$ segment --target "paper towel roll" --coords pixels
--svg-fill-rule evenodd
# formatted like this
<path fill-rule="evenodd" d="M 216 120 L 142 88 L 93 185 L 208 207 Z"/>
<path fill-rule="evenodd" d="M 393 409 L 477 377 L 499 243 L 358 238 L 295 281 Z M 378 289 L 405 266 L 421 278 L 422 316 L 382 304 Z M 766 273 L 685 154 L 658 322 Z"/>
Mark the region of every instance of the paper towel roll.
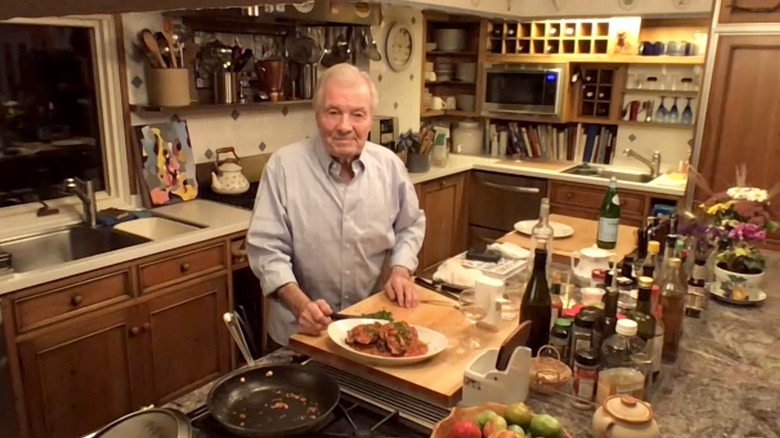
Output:
<path fill-rule="evenodd" d="M 501 303 L 498 299 L 503 298 L 505 287 L 504 282 L 500 280 L 488 277 L 480 277 L 475 282 L 475 299 L 487 308 L 487 316 L 480 322 L 484 325 L 497 328 L 501 321 Z"/>

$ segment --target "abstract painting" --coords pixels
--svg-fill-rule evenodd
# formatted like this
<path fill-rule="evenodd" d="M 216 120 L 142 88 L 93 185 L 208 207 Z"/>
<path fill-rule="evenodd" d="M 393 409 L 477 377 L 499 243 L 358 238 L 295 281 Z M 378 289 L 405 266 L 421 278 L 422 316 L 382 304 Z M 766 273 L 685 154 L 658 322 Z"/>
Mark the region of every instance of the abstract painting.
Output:
<path fill-rule="evenodd" d="M 164 123 L 146 125 L 136 127 L 137 137 L 141 144 L 141 156 L 142 180 L 148 192 L 152 207 L 175 203 L 192 199 L 196 197 L 198 192 L 194 157 L 190 143 L 186 121 L 172 121 Z"/>

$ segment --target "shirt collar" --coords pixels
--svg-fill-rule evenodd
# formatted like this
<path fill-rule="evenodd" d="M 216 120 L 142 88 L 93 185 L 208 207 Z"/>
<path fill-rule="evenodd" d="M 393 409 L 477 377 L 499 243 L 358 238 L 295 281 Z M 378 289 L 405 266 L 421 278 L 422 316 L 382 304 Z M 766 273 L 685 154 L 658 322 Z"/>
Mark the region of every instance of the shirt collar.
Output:
<path fill-rule="evenodd" d="M 313 143 L 314 152 L 320 164 L 325 172 L 338 179 L 341 166 L 327 151 L 321 137 L 317 136 Z M 352 168 L 356 175 L 361 170 L 365 169 L 364 157 L 365 153 L 365 148 L 358 158 L 352 162 Z"/>

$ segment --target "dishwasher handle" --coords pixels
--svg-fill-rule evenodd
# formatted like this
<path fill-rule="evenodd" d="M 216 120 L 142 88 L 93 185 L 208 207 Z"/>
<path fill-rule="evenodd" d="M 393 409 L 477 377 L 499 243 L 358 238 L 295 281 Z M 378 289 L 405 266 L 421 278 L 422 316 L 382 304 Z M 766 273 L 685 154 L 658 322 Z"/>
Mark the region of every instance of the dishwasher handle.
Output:
<path fill-rule="evenodd" d="M 479 181 L 479 183 L 488 187 L 494 188 L 500 190 L 508 191 L 518 193 L 532 194 L 536 194 L 540 193 L 540 189 L 536 187 L 520 187 L 508 185 L 494 183 L 486 181 Z"/>

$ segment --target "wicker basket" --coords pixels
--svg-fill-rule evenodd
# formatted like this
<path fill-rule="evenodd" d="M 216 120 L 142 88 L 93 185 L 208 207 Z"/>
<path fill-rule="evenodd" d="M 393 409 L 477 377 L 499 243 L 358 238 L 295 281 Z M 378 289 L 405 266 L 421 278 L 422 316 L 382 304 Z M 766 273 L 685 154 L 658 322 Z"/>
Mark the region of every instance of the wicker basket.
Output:
<path fill-rule="evenodd" d="M 453 426 L 460 421 L 473 421 L 479 413 L 487 409 L 493 410 L 503 416 L 507 406 L 497 403 L 488 403 L 484 405 L 464 408 L 458 407 L 452 408 L 449 416 L 437 423 L 432 432 L 431 438 L 449 438 Z M 565 438 L 572 438 L 572 435 L 565 430 Z"/>
<path fill-rule="evenodd" d="M 549 346 L 544 346 L 539 351 L 536 357 L 532 360 L 530 368 L 530 386 L 533 390 L 541 393 L 550 394 L 556 391 L 563 391 L 566 385 L 572 377 L 572 369 L 560 360 L 560 356 L 556 349 Z M 547 350 L 554 352 L 556 357 L 550 357 L 542 356 L 542 352 Z"/>

